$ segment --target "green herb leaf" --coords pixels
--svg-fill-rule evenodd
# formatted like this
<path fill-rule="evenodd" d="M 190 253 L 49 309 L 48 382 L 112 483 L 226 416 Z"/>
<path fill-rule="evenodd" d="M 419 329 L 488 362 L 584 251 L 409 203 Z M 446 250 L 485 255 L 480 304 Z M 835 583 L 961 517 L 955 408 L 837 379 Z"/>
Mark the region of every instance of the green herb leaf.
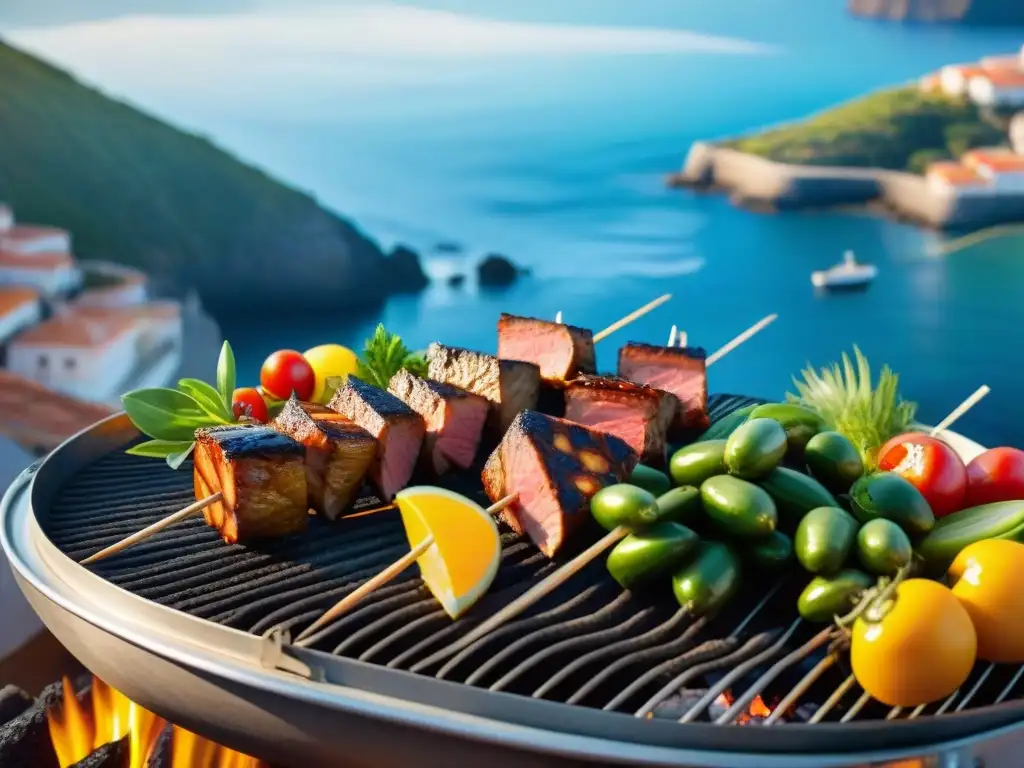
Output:
<path fill-rule="evenodd" d="M 228 412 L 232 412 L 232 399 L 236 384 L 236 367 L 234 354 L 229 342 L 225 339 L 220 354 L 217 369 L 217 389 Z"/>
<path fill-rule="evenodd" d="M 916 413 L 916 404 L 902 399 L 898 391 L 899 377 L 887 366 L 882 367 L 877 385 L 873 387 L 870 366 L 862 352 L 854 346 L 854 361 L 844 352 L 840 363 L 815 371 L 812 366 L 802 371 L 803 381 L 794 379 L 797 395 L 787 394 L 787 399 L 801 404 L 817 412 L 829 426 L 850 439 L 858 449 L 868 470 L 876 468 L 878 451 L 887 440 L 908 430 Z"/>
<path fill-rule="evenodd" d="M 178 387 L 195 400 L 203 411 L 221 423 L 231 423 L 235 421 L 232 410 L 226 407 L 221 395 L 216 388 L 209 384 L 200 380 L 192 378 L 188 378 L 178 381 Z"/>
<path fill-rule="evenodd" d="M 135 390 L 122 396 L 122 404 L 130 419 L 139 430 L 150 437 L 159 440 L 173 441 L 192 440 L 195 429 L 215 423 L 208 415 L 204 413 L 197 402 L 190 395 L 175 389 L 161 388 Z"/>
<path fill-rule="evenodd" d="M 194 441 L 184 449 L 166 456 L 166 461 L 169 467 L 173 470 L 177 470 L 192 452 L 195 446 Z"/>
<path fill-rule="evenodd" d="M 366 342 L 363 353 L 359 361 L 356 374 L 358 378 L 385 390 L 392 378 L 402 367 L 417 375 L 425 375 L 427 368 L 425 358 L 421 355 L 411 353 L 399 336 L 387 332 L 382 324 L 378 324 L 373 336 Z"/>
<path fill-rule="evenodd" d="M 131 455 L 153 458 L 166 458 L 177 453 L 190 449 L 193 444 L 193 441 L 182 441 L 150 440 L 134 446 L 125 451 Z"/>

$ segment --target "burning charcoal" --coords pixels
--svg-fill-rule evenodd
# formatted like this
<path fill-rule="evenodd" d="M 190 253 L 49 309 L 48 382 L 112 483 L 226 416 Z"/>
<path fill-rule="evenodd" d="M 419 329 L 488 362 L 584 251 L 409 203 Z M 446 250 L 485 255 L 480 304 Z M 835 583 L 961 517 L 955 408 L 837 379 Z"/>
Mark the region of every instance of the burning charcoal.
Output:
<path fill-rule="evenodd" d="M 715 721 L 725 713 L 732 706 L 733 700 L 730 694 L 727 692 L 717 697 L 706 709 L 705 714 L 710 721 Z"/>
<path fill-rule="evenodd" d="M 127 737 L 117 741 L 104 745 L 82 760 L 74 764 L 69 768 L 127 768 L 130 755 L 129 741 Z"/>
<path fill-rule="evenodd" d="M 0 724 L 4 724 L 25 712 L 33 704 L 33 700 L 27 693 L 13 685 L 9 685 L 0 690 Z"/>
<path fill-rule="evenodd" d="M 171 768 L 172 763 L 171 760 L 172 740 L 173 726 L 167 725 L 162 731 L 156 741 L 151 751 L 148 759 L 146 768 Z"/>
<path fill-rule="evenodd" d="M 656 706 L 651 716 L 656 719 L 678 720 L 698 703 L 707 692 L 707 689 L 687 689 L 671 696 Z M 707 721 L 706 709 L 698 720 Z"/>
<path fill-rule="evenodd" d="M 807 723 L 814 716 L 821 705 L 816 703 L 804 703 L 787 713 L 786 720 L 798 723 Z"/>
<path fill-rule="evenodd" d="M 0 727 L 0 765 L 4 768 L 60 768 L 58 760 L 51 740 L 47 718 L 49 708 L 63 701 L 63 684 L 55 683 L 45 689 L 34 703 L 22 714 Z"/>

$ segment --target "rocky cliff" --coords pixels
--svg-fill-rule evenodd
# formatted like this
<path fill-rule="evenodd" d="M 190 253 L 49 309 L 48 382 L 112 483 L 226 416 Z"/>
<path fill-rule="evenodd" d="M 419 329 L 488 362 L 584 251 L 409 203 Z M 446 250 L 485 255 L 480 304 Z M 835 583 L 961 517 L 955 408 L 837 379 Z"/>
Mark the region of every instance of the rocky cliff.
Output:
<path fill-rule="evenodd" d="M 849 0 L 849 9 L 854 15 L 904 21 L 943 22 L 955 22 L 982 25 L 1024 25 L 1024 3 L 1019 0 Z"/>
<path fill-rule="evenodd" d="M 315 198 L 286 186 L 200 137 L 186 133 L 82 84 L 66 73 L 0 42 L 0 200 L 10 203 L 21 221 L 51 224 L 70 230 L 78 257 L 113 261 L 140 268 L 182 292 L 194 286 L 211 314 L 266 312 L 269 308 L 336 313 L 378 305 L 393 291 L 420 280 L 419 261 L 404 254 L 393 262 L 350 222 L 319 205 Z"/>

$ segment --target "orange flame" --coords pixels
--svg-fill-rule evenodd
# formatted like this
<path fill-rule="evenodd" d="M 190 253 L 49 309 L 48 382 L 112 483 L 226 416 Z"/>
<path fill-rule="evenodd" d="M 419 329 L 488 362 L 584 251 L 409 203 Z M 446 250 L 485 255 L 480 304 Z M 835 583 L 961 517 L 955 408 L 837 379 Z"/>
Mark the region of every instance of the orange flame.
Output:
<path fill-rule="evenodd" d="M 760 719 L 769 717 L 773 710 L 764 701 L 758 693 L 754 698 L 745 711 L 738 716 L 734 723 L 740 725 L 747 724 L 756 718 Z M 716 700 L 716 704 L 725 709 L 730 708 L 736 699 L 728 689 L 720 695 Z"/>
<path fill-rule="evenodd" d="M 63 700 L 47 713 L 50 735 L 61 768 L 68 768 L 104 745 L 128 737 L 129 759 L 126 768 L 146 768 L 150 755 L 167 722 L 146 710 L 94 676 L 91 697 L 91 712 L 77 700 L 72 684 L 65 677 Z M 171 768 L 264 768 L 265 764 L 259 760 L 215 744 L 175 726 L 171 738 Z"/>

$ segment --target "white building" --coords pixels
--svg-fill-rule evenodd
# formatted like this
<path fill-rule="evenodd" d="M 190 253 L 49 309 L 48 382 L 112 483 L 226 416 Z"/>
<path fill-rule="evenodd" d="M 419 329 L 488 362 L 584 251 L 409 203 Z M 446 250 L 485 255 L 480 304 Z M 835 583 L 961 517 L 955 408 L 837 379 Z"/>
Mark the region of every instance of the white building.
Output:
<path fill-rule="evenodd" d="M 967 96 L 969 80 L 973 77 L 984 75 L 987 71 L 984 67 L 974 64 L 945 65 L 939 72 L 939 80 L 943 92 L 952 97 L 963 97 Z"/>
<path fill-rule="evenodd" d="M 84 305 L 79 299 L 69 310 L 78 316 L 102 321 L 132 318 L 137 322 L 140 349 L 144 351 L 168 345 L 181 345 L 183 333 L 181 303 L 172 300 L 148 301 L 144 304 L 107 307 Z"/>
<path fill-rule="evenodd" d="M 11 226 L 0 234 L 0 250 L 16 254 L 71 253 L 71 239 L 68 232 L 58 228 L 16 224 Z"/>
<path fill-rule="evenodd" d="M 94 287 L 83 290 L 79 295 L 75 303 L 82 307 L 107 308 L 131 307 L 145 304 L 148 299 L 145 277 L 140 275 L 138 279 L 125 279 L 120 283 L 107 286 Z"/>
<path fill-rule="evenodd" d="M 946 197 L 972 197 L 990 195 L 994 194 L 994 187 L 973 169 L 957 162 L 940 162 L 931 164 L 928 168 L 926 174 L 926 181 L 929 187 L 934 193 Z"/>
<path fill-rule="evenodd" d="M 36 292 L 28 288 L 0 288 L 0 344 L 4 344 L 10 339 L 25 329 L 38 323 L 41 318 L 41 303 Z"/>
<path fill-rule="evenodd" d="M 1000 107 L 1015 107 L 1024 106 L 1024 72 L 1013 70 L 993 70 L 984 74 L 972 76 L 969 80 L 968 89 L 969 98 L 978 105 Z"/>
<path fill-rule="evenodd" d="M 0 204 L 0 233 L 4 233 L 10 230 L 14 223 L 14 217 L 12 209 L 4 204 Z"/>
<path fill-rule="evenodd" d="M 1014 151 L 1019 154 L 1024 154 L 1024 111 L 1016 113 L 1010 122 L 1009 135 L 1010 141 Z"/>
<path fill-rule="evenodd" d="M 81 274 L 71 255 L 65 252 L 50 252 L 26 254 L 0 250 L 0 286 L 22 286 L 31 288 L 39 292 L 44 298 L 52 298 L 76 288 L 81 284 Z"/>
<path fill-rule="evenodd" d="M 988 181 L 999 192 L 1019 194 L 1024 192 L 1024 156 L 1007 149 L 979 149 L 970 151 L 964 154 L 961 160 L 963 164 Z"/>
<path fill-rule="evenodd" d="M 88 401 L 105 402 L 136 367 L 141 326 L 139 319 L 128 313 L 101 318 L 70 310 L 23 332 L 11 341 L 8 349 L 7 366 L 10 371 L 57 391 Z"/>

